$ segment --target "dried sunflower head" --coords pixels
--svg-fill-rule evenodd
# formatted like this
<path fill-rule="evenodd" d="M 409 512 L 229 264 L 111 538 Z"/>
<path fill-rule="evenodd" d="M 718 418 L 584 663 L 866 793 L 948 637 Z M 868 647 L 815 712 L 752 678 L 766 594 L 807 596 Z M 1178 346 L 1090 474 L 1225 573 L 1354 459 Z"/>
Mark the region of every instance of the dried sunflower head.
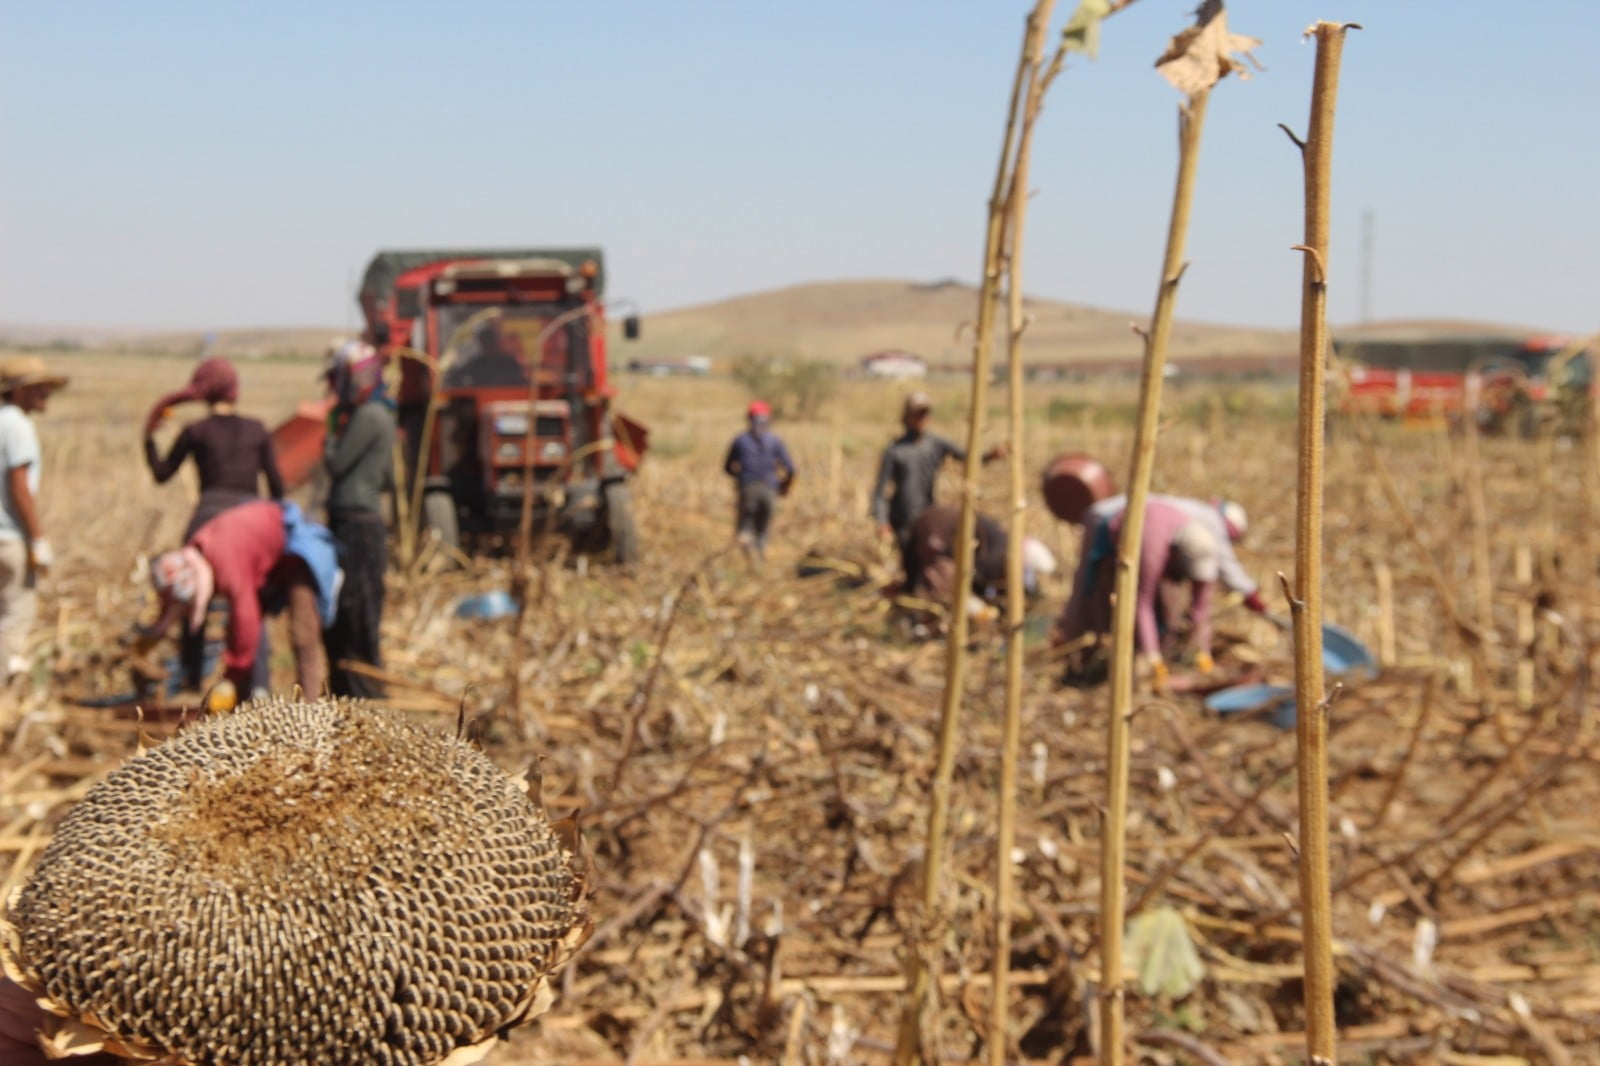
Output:
<path fill-rule="evenodd" d="M 8 974 L 36 993 L 55 1021 L 45 1036 L 56 1052 L 110 1050 L 129 1058 L 179 1064 L 424 1064 L 469 1062 L 485 1053 L 497 1035 L 526 1018 L 585 923 L 575 863 L 536 798 L 460 740 L 353 702 L 268 700 L 202 723 L 127 763 L 94 788 L 61 824 L 31 877 L 9 903 L 3 946 Z"/>

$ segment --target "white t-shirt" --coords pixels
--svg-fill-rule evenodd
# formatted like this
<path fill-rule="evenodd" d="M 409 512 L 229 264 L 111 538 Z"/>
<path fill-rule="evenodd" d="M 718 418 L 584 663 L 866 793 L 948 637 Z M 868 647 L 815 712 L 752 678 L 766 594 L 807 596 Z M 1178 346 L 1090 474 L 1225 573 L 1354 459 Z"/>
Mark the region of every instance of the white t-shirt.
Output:
<path fill-rule="evenodd" d="M 28 466 L 26 478 L 30 492 L 36 496 L 39 490 L 41 458 L 38 436 L 31 419 L 16 405 L 7 403 L 0 407 L 0 540 L 17 540 L 25 538 L 10 487 L 9 471 L 19 466 Z"/>

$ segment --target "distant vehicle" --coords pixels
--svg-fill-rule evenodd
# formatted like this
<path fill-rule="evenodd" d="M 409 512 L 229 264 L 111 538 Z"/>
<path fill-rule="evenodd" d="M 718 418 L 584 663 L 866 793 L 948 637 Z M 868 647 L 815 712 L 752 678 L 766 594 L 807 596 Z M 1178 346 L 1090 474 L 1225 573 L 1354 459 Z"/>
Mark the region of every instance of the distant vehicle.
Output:
<path fill-rule="evenodd" d="M 646 448 L 647 430 L 613 410 L 614 388 L 608 380 L 602 257 L 599 248 L 380 251 L 366 269 L 359 296 L 370 336 L 384 353 L 402 360 L 397 412 L 406 444 L 406 500 L 419 502 L 421 524 L 454 547 L 466 536 L 501 535 L 519 530 L 527 491 L 534 531 L 554 530 L 570 537 L 578 550 L 609 553 L 620 563 L 635 561 L 640 550 L 628 483 Z M 624 338 L 638 337 L 638 318 L 624 319 Z"/>
<path fill-rule="evenodd" d="M 694 355 L 679 358 L 643 359 L 631 359 L 627 365 L 628 372 L 657 376 L 675 376 L 679 375 L 706 376 L 710 374 L 712 366 L 711 358 L 701 355 Z"/>
<path fill-rule="evenodd" d="M 1335 353 L 1347 364 L 1344 380 L 1335 382 L 1335 414 L 1365 413 L 1385 418 L 1419 420 L 1472 417 L 1488 432 L 1518 432 L 1528 436 L 1547 426 L 1568 429 L 1594 387 L 1589 341 L 1573 341 L 1566 336 L 1486 333 L 1452 334 L 1401 333 L 1382 335 L 1351 334 L 1334 340 Z"/>
<path fill-rule="evenodd" d="M 874 352 L 862 358 L 861 369 L 867 376 L 888 379 L 919 379 L 926 376 L 928 369 L 926 361 L 921 357 L 909 352 L 894 350 Z"/>

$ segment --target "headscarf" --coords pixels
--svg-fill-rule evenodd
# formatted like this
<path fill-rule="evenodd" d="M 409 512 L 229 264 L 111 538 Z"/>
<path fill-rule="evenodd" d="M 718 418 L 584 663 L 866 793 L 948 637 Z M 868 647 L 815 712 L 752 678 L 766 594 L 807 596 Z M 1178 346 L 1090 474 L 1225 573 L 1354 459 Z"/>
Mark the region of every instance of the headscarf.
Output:
<path fill-rule="evenodd" d="M 1249 526 L 1248 516 L 1244 507 L 1235 501 L 1225 500 L 1215 503 L 1222 516 L 1230 541 L 1236 543 L 1240 541 L 1246 536 Z"/>
<path fill-rule="evenodd" d="M 1172 543 L 1172 548 L 1184 577 L 1196 583 L 1209 583 L 1217 581 L 1220 575 L 1220 549 L 1214 536 L 1203 523 L 1196 519 L 1190 519 L 1175 534 Z"/>
<path fill-rule="evenodd" d="M 206 612 L 214 591 L 214 574 L 211 566 L 199 550 L 191 545 L 161 554 L 150 563 L 150 576 L 152 587 L 162 599 L 164 607 L 160 628 L 170 623 L 170 617 L 181 615 L 181 607 L 189 608 L 189 629 L 197 632 L 203 624 Z"/>
<path fill-rule="evenodd" d="M 332 345 L 325 357 L 324 376 L 337 402 L 343 406 L 355 406 L 365 402 L 377 392 L 382 382 L 383 358 L 372 345 L 360 340 L 348 340 Z"/>
<path fill-rule="evenodd" d="M 239 391 L 238 373 L 232 363 L 224 357 L 210 357 L 197 364 L 186 387 L 165 395 L 152 408 L 146 422 L 147 431 L 155 428 L 166 409 L 183 403 L 201 401 L 212 404 L 237 402 Z"/>

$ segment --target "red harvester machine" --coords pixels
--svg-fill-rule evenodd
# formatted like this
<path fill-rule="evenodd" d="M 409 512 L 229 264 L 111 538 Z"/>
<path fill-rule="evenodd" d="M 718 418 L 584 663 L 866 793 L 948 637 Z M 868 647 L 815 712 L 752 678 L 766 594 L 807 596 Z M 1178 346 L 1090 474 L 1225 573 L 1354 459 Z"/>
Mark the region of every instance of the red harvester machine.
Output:
<path fill-rule="evenodd" d="M 550 530 L 566 535 L 581 552 L 605 552 L 620 563 L 633 562 L 640 553 L 628 482 L 647 446 L 647 430 L 614 410 L 607 358 L 603 260 L 599 248 L 381 251 L 368 264 L 358 295 L 370 340 L 388 359 L 400 361 L 397 413 L 404 446 L 406 476 L 400 490 L 402 513 L 453 548 L 468 538 L 503 541 L 528 520 L 534 533 Z M 322 409 L 309 405 L 276 432 L 281 455 L 305 453 L 307 436 L 319 440 Z M 638 336 L 638 318 L 630 315 L 622 323 L 626 339 Z"/>
<path fill-rule="evenodd" d="M 1346 372 L 1335 388 L 1333 412 L 1346 415 L 1361 413 L 1412 421 L 1474 417 L 1484 430 L 1529 435 L 1552 423 L 1564 429 L 1588 398 L 1594 384 L 1588 348 L 1593 339 L 1575 342 L 1566 336 L 1546 335 L 1416 333 L 1385 335 L 1351 334 L 1335 340 L 1335 352 L 1346 363 Z"/>

